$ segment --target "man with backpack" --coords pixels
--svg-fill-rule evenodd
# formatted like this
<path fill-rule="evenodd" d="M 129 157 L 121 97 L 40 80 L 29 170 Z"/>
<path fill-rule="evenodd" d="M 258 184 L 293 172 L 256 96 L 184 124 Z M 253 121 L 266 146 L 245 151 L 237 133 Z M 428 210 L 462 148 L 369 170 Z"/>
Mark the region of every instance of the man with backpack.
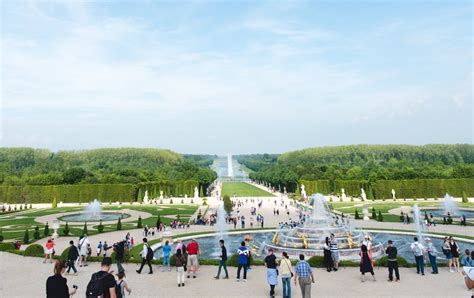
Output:
<path fill-rule="evenodd" d="M 418 237 L 414 237 L 414 241 L 411 245 L 411 250 L 413 251 L 415 258 L 416 263 L 417 273 L 418 274 L 425 275 L 424 272 L 424 254 L 425 250 L 424 246 L 420 243 L 418 241 Z"/>
<path fill-rule="evenodd" d="M 124 240 L 119 242 L 114 245 L 115 255 L 116 262 L 117 266 L 118 273 L 124 272 L 125 271 L 122 265 L 122 264 L 124 260 L 125 246 L 125 242 Z"/>
<path fill-rule="evenodd" d="M 141 253 L 140 254 L 142 258 L 142 261 L 140 269 L 135 271 L 139 274 L 141 274 L 141 272 L 146 262 L 147 265 L 148 263 L 149 269 L 149 274 L 153 274 L 153 270 L 152 267 L 151 262 L 153 258 L 153 251 L 148 243 L 147 238 L 143 238 L 143 249 Z"/>
<path fill-rule="evenodd" d="M 105 257 L 101 263 L 101 270 L 93 274 L 89 283 L 86 290 L 86 297 L 90 298 L 94 297 L 95 298 L 99 297 L 104 298 L 116 298 L 116 284 L 115 279 L 113 275 L 109 273 L 112 263 L 112 259 L 109 257 Z"/>

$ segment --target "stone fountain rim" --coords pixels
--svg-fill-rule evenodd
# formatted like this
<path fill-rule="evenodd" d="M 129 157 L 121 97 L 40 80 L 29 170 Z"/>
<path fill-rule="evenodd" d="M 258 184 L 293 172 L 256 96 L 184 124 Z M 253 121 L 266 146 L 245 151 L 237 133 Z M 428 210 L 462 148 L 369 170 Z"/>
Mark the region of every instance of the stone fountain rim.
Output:
<path fill-rule="evenodd" d="M 133 222 L 137 220 L 141 216 L 142 220 L 153 216 L 152 214 L 147 212 L 128 209 L 122 209 L 120 210 L 107 210 L 104 212 L 117 213 L 126 213 L 130 215 L 130 217 L 121 220 L 122 223 Z M 58 219 L 64 216 L 76 214 L 79 212 L 77 211 L 71 211 L 69 212 L 64 212 L 52 214 L 47 215 L 38 217 L 34 219 L 35 221 L 43 224 L 50 223 L 54 220 L 59 220 L 63 224 L 67 223 L 64 221 Z M 83 225 L 85 221 L 80 221 L 78 222 L 66 222 L 70 225 Z M 99 221 L 92 221 L 87 224 L 95 225 L 99 223 Z M 105 221 L 104 223 L 108 224 L 115 221 Z"/>

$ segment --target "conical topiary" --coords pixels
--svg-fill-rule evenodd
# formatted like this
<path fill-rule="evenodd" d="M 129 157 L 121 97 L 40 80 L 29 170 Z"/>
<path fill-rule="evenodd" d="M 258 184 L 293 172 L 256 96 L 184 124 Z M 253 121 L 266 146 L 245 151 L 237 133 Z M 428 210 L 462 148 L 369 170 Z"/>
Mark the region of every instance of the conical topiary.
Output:
<path fill-rule="evenodd" d="M 121 219 L 120 217 L 118 220 L 116 229 L 118 230 L 122 230 L 122 226 Z"/>
<path fill-rule="evenodd" d="M 44 228 L 44 236 L 49 236 L 49 226 L 48 222 L 47 222 Z"/>
<path fill-rule="evenodd" d="M 88 233 L 87 221 L 86 223 L 85 221 L 82 233 L 83 235 L 87 235 Z"/>
<path fill-rule="evenodd" d="M 139 216 L 137 224 L 137 228 L 143 228 L 142 224 L 142 220 L 141 216 Z"/>
<path fill-rule="evenodd" d="M 27 228 L 24 235 L 23 242 L 24 244 L 28 244 L 29 242 L 29 233 Z"/>
<path fill-rule="evenodd" d="M 41 239 L 40 238 L 40 233 L 39 228 L 37 225 L 34 230 L 34 232 L 33 236 L 35 240 Z"/>

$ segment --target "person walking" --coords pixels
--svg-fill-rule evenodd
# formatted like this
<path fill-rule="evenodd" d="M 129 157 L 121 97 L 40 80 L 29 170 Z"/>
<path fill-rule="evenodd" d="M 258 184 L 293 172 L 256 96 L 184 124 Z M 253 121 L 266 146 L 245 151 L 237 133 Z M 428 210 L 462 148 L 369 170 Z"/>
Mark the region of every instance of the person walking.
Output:
<path fill-rule="evenodd" d="M 374 281 L 376 281 L 373 269 L 372 262 L 372 261 L 369 256 L 367 247 L 366 245 L 362 245 L 361 247 L 360 256 L 361 257 L 360 262 L 361 282 L 365 282 L 365 273 L 366 273 L 370 272 Z"/>
<path fill-rule="evenodd" d="M 171 271 L 170 266 L 170 257 L 172 248 L 171 247 L 168 240 L 166 240 L 165 245 L 164 245 L 162 250 L 163 252 L 163 265 L 162 272 L 164 272 L 166 268 L 166 266 L 168 267 L 168 271 Z"/>
<path fill-rule="evenodd" d="M 454 272 L 453 267 L 453 256 L 451 250 L 451 248 L 449 243 L 449 239 L 450 238 L 446 237 L 444 239 L 442 250 L 445 255 L 447 260 L 448 260 L 448 264 L 449 270 L 450 272 Z"/>
<path fill-rule="evenodd" d="M 141 274 L 141 272 L 145 264 L 147 264 L 149 268 L 149 274 L 153 274 L 153 270 L 152 268 L 151 261 L 153 258 L 153 251 L 149 245 L 147 239 L 148 238 L 143 238 L 143 249 L 141 253 L 140 254 L 142 257 L 142 262 L 140 268 L 137 270 L 135 271 L 139 274 Z"/>
<path fill-rule="evenodd" d="M 243 281 L 246 282 L 247 276 L 248 259 L 249 255 L 249 251 L 245 245 L 245 241 L 242 241 L 240 246 L 237 251 L 238 257 L 238 264 L 237 277 L 237 281 L 241 281 L 240 276 L 241 271 L 243 268 Z"/>
<path fill-rule="evenodd" d="M 61 275 L 64 274 L 66 267 L 66 263 L 60 260 L 56 260 L 54 268 L 54 275 L 49 277 L 46 282 L 46 298 L 68 298 L 76 293 L 77 286 L 73 286 L 73 290 L 69 290 L 67 283 L 67 279 Z"/>
<path fill-rule="evenodd" d="M 88 284 L 86 290 L 86 297 L 116 298 L 116 282 L 114 276 L 110 273 L 112 264 L 112 259 L 109 257 L 104 257 L 101 263 L 101 270 L 91 275 L 91 279 Z"/>
<path fill-rule="evenodd" d="M 414 242 L 410 245 L 411 249 L 414 254 L 416 263 L 417 273 L 418 274 L 424 275 L 424 252 L 425 248 L 422 244 L 418 242 L 418 238 L 414 236 Z"/>
<path fill-rule="evenodd" d="M 46 262 L 49 258 L 50 263 L 52 263 L 52 257 L 54 250 L 54 241 L 51 239 L 53 238 L 49 238 L 46 243 L 45 246 L 45 250 L 44 248 L 45 253 L 45 257 L 43 261 L 43 263 L 47 263 Z"/>
<path fill-rule="evenodd" d="M 270 286 L 270 297 L 274 298 L 275 294 L 275 286 L 277 285 L 278 279 L 278 273 L 276 268 L 277 266 L 276 257 L 273 253 L 273 249 L 270 248 L 268 251 L 269 255 L 265 257 L 264 262 L 264 263 L 267 268 L 267 281 Z"/>
<path fill-rule="evenodd" d="M 102 254 L 103 246 L 102 241 L 99 241 L 99 243 L 96 249 L 97 257 L 100 256 L 101 252 Z"/>
<path fill-rule="evenodd" d="M 459 272 L 459 266 L 460 268 L 459 261 L 459 251 L 460 253 L 459 247 L 452 236 L 451 236 L 447 239 L 449 239 L 449 244 L 453 259 L 453 265 L 455 269 L 456 272 Z"/>
<path fill-rule="evenodd" d="M 332 260 L 333 260 L 334 268 L 333 270 L 336 271 L 338 270 L 339 256 L 338 244 L 337 239 L 336 239 L 334 234 L 331 234 L 330 243 L 330 248 Z"/>
<path fill-rule="evenodd" d="M 88 266 L 87 262 L 88 248 L 90 246 L 90 242 L 87 236 L 87 234 L 84 234 L 82 238 L 79 242 L 80 260 L 80 267 L 87 266 Z"/>
<path fill-rule="evenodd" d="M 393 245 L 393 241 L 389 239 L 387 249 L 386 247 L 385 252 L 388 256 L 388 263 L 389 277 L 388 281 L 392 282 L 393 280 L 393 273 L 395 270 L 396 282 L 400 281 L 400 277 L 399 272 L 397 257 L 398 252 L 396 247 L 394 246 Z"/>
<path fill-rule="evenodd" d="M 184 255 L 183 254 L 181 249 L 176 250 L 175 259 L 175 264 L 177 273 L 177 277 L 178 287 L 185 286 L 185 282 L 184 284 L 185 279 L 186 263 L 186 259 Z"/>
<path fill-rule="evenodd" d="M 192 239 L 190 243 L 187 245 L 186 250 L 188 254 L 187 264 L 189 265 L 189 270 L 186 278 L 190 278 L 191 272 L 194 278 L 196 278 L 196 273 L 198 269 L 199 265 L 198 260 L 198 256 L 200 252 L 199 250 L 199 246 L 195 239 Z"/>
<path fill-rule="evenodd" d="M 312 270 L 312 269 L 309 264 L 305 261 L 305 256 L 302 254 L 299 255 L 299 260 L 296 265 L 295 270 L 294 282 L 296 286 L 297 281 L 299 283 L 302 295 L 302 298 L 310 298 L 311 296 L 311 283 L 315 283 L 314 276 Z"/>
<path fill-rule="evenodd" d="M 438 274 L 438 270 L 437 261 L 438 252 L 431 239 L 430 238 L 426 238 L 427 248 L 427 252 L 432 269 L 431 275 L 432 274 Z"/>
<path fill-rule="evenodd" d="M 329 237 L 326 237 L 325 239 L 325 243 L 323 248 L 324 250 L 324 263 L 326 267 L 327 272 L 331 272 L 333 267 L 333 261 L 330 248 L 330 241 Z"/>
<path fill-rule="evenodd" d="M 116 285 L 116 296 L 117 298 L 121 298 L 125 297 L 125 292 L 126 290 L 129 296 L 131 293 L 131 289 L 128 285 L 128 284 L 124 278 L 125 278 L 125 274 L 124 272 L 120 272 L 115 276 L 117 276 Z"/>
<path fill-rule="evenodd" d="M 67 260 L 67 266 L 68 266 L 67 270 L 67 274 L 69 274 L 71 269 L 73 270 L 75 275 L 77 275 L 77 270 L 75 267 L 75 263 L 79 256 L 79 253 L 77 248 L 74 244 L 73 240 L 71 240 L 69 241 L 70 247 Z"/>
<path fill-rule="evenodd" d="M 219 239 L 219 243 L 221 250 L 221 251 L 218 269 L 217 276 L 215 276 L 215 279 L 219 279 L 221 270 L 222 267 L 224 269 L 225 275 L 224 279 L 228 279 L 229 277 L 227 268 L 226 264 L 227 260 L 227 250 L 225 246 L 224 241 L 222 238 L 220 241 Z"/>
<path fill-rule="evenodd" d="M 125 272 L 124 267 L 123 269 L 122 263 L 124 262 L 125 246 L 125 240 L 122 240 L 114 245 L 115 254 L 115 258 L 117 266 L 117 269 L 118 273 Z"/>
<path fill-rule="evenodd" d="M 281 275 L 283 290 L 283 298 L 290 298 L 291 296 L 291 278 L 293 277 L 293 273 L 291 268 L 292 266 L 287 253 L 286 252 L 282 252 L 282 258 L 280 262 L 279 270 Z"/>

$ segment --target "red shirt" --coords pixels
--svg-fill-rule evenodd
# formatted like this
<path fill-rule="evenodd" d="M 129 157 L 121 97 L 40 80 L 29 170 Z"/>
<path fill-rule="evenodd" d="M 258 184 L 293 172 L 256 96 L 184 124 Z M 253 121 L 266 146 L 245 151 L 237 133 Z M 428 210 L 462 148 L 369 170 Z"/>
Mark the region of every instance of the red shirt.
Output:
<path fill-rule="evenodd" d="M 186 247 L 188 254 L 193 255 L 198 253 L 199 249 L 199 247 L 197 243 L 196 242 L 193 242 L 189 243 Z"/>

